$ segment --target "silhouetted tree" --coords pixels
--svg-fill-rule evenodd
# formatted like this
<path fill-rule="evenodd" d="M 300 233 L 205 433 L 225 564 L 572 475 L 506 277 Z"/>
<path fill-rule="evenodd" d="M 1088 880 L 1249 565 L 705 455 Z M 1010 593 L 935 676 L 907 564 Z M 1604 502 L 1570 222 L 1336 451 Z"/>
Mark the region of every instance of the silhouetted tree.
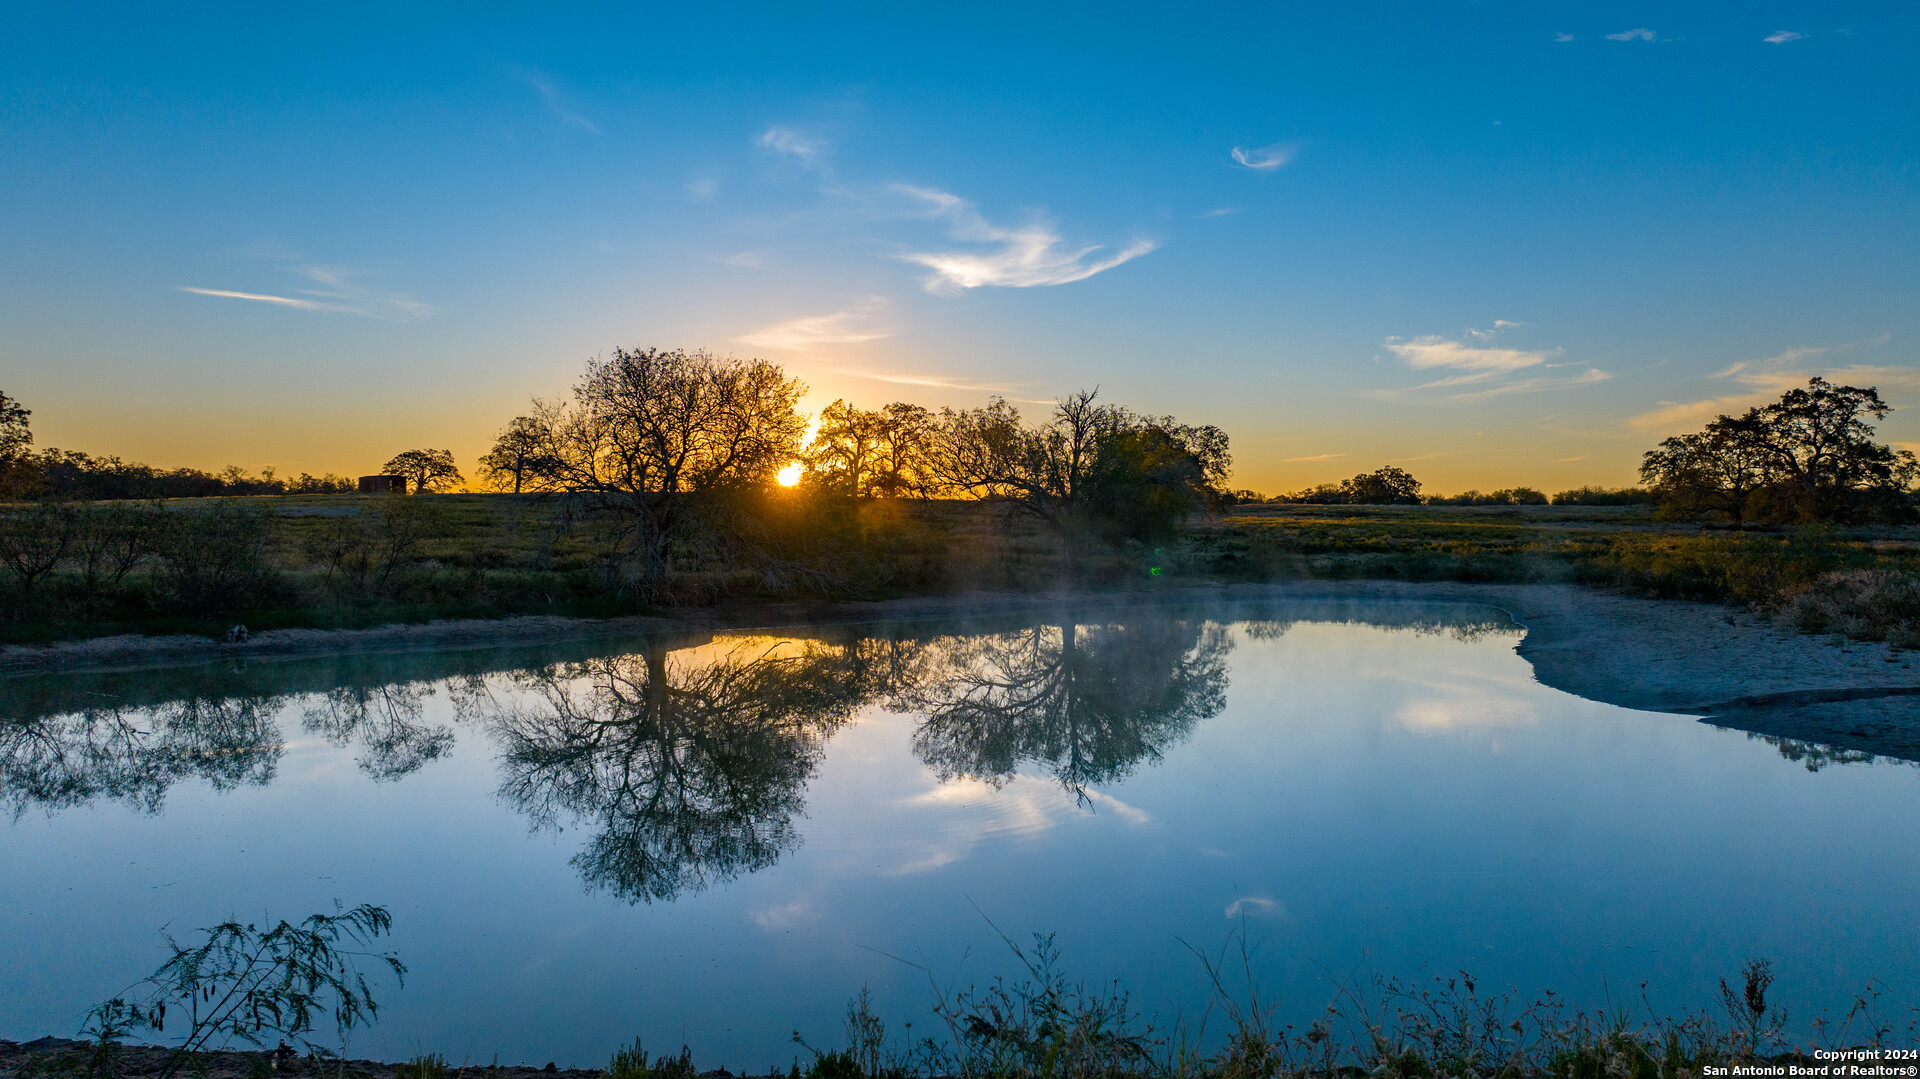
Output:
<path fill-rule="evenodd" d="M 1741 418 L 1722 415 L 1698 433 L 1670 437 L 1645 454 L 1640 473 L 1660 501 L 1664 515 L 1691 518 L 1723 513 L 1737 526 L 1744 521 L 1755 493 L 1775 480 L 1775 463 L 1758 409 Z"/>
<path fill-rule="evenodd" d="M 1384 466 L 1371 473 L 1363 473 L 1341 483 L 1341 491 L 1344 501 L 1353 504 L 1419 504 L 1421 483 L 1405 470 L 1394 466 Z"/>
<path fill-rule="evenodd" d="M 552 471 L 552 464 L 543 458 L 542 427 L 533 417 L 521 416 L 512 420 L 497 437 L 493 447 L 479 462 L 479 475 L 490 488 L 520 494 L 529 476 Z"/>
<path fill-rule="evenodd" d="M 896 401 L 876 411 L 863 411 L 839 399 L 821 411 L 819 425 L 805 455 L 808 476 L 822 488 L 856 497 L 925 495 L 937 489 L 933 459 L 938 431 L 935 415 L 921 406 Z"/>
<path fill-rule="evenodd" d="M 937 470 L 939 480 L 950 490 L 1009 505 L 1043 522 L 1066 539 L 1070 560 L 1075 540 L 1087 530 L 1127 532 L 1125 514 L 1139 509 L 1150 523 L 1177 510 L 1181 517 L 1213 505 L 1231 466 L 1226 435 L 1217 428 L 1180 426 L 1169 417 L 1142 417 L 1117 406 L 1096 404 L 1097 391 L 1081 391 L 1058 402 L 1049 421 L 1036 427 L 1025 426 L 1016 408 L 999 397 L 980 409 L 943 413 L 943 435 Z"/>
<path fill-rule="evenodd" d="M 1907 519 L 1913 512 L 1908 493 L 1920 475 L 1920 463 L 1911 452 L 1875 443 L 1872 423 L 1892 411 L 1873 388 L 1836 385 L 1814 376 L 1806 387 L 1789 390 L 1776 402 L 1750 410 L 1740 417 L 1721 415 L 1697 433 L 1670 437 L 1646 454 L 1640 472 L 1667 516 L 1690 517 L 1724 515 L 1738 525 L 1751 517 L 1773 522 L 1845 522 L 1870 518 Z"/>
<path fill-rule="evenodd" d="M 418 449 L 401 452 L 382 466 L 384 472 L 405 477 L 412 492 L 419 493 L 430 493 L 465 482 L 450 450 Z"/>
<path fill-rule="evenodd" d="M 34 485 L 31 452 L 33 438 L 29 422 L 31 413 L 16 400 L 0 391 L 0 499 L 17 498 L 29 493 Z"/>
<path fill-rule="evenodd" d="M 936 416 L 924 407 L 904 402 L 893 402 L 881 408 L 876 426 L 876 446 L 871 487 L 872 493 L 892 497 L 931 494 L 939 488 L 933 456 L 937 448 L 938 428 Z"/>
<path fill-rule="evenodd" d="M 806 473 L 817 486 L 833 492 L 858 497 L 871 493 L 879 447 L 881 414 L 860 410 L 843 400 L 837 399 L 821 411 L 817 430 L 805 453 Z"/>
<path fill-rule="evenodd" d="M 527 480 L 535 489 L 584 495 L 591 507 L 620 519 L 629 549 L 641 564 L 640 583 L 648 595 L 657 594 L 669 574 L 672 547 L 712 520 L 734 493 L 771 486 L 777 471 L 800 456 L 799 439 L 806 425 L 796 408 L 806 386 L 766 360 L 720 359 L 705 352 L 616 349 L 610 358 L 592 360 L 568 402 L 537 402 L 533 420 L 539 429 L 540 469 Z"/>

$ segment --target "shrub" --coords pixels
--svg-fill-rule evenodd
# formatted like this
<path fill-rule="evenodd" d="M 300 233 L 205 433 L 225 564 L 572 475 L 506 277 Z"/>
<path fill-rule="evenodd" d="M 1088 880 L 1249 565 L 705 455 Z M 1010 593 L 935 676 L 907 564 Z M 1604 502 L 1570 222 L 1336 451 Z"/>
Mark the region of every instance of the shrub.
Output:
<path fill-rule="evenodd" d="M 1873 556 L 1859 548 L 1837 542 L 1830 529 L 1812 525 L 1785 539 L 1755 536 L 1713 536 L 1691 537 L 1628 536 L 1616 537 L 1607 548 L 1580 566 L 1581 577 L 1591 583 L 1601 583 L 1663 598 L 1711 600 L 1770 608 L 1813 584 L 1825 574 L 1866 565 Z"/>
<path fill-rule="evenodd" d="M 156 511 L 135 509 L 122 503 L 109 503 L 84 507 L 77 512 L 72 556 L 80 572 L 83 589 L 90 596 L 118 588 L 129 572 L 149 555 L 161 520 Z"/>
<path fill-rule="evenodd" d="M 223 502 L 208 510 L 174 515 L 158 530 L 159 600 L 188 614 L 235 614 L 276 599 L 285 587 L 280 573 L 268 560 L 273 521 L 264 513 Z"/>
<path fill-rule="evenodd" d="M 123 994 L 98 1005 L 89 1014 L 89 1030 L 104 1048 L 134 1029 L 145 1027 L 157 1034 L 165 1032 L 169 1004 L 174 1005 L 177 1046 L 158 1072 L 160 1079 L 168 1079 L 195 1063 L 195 1054 L 239 1040 L 259 1047 L 267 1037 L 290 1038 L 318 1054 L 330 1051 L 312 1041 L 317 1022 L 332 1021 L 341 1042 L 353 1028 L 375 1022 L 379 1008 L 358 965 L 364 960 L 385 967 L 400 982 L 407 969 L 393 953 L 370 953 L 354 946 L 369 945 L 390 931 L 392 918 L 383 907 L 364 905 L 333 915 L 313 914 L 297 925 L 284 921 L 265 931 L 233 921 L 203 930 L 204 941 L 191 947 L 167 938 L 174 955 L 138 986 L 147 988 L 146 999 L 129 1002 Z M 436 1079 L 423 1073 L 415 1079 Z"/>
<path fill-rule="evenodd" d="M 1896 568 L 1878 567 L 1843 570 L 1824 574 L 1805 589 L 1781 596 L 1775 617 L 1805 632 L 1835 632 L 1857 640 L 1887 641 L 1899 647 L 1920 647 L 1920 577 Z"/>
<path fill-rule="evenodd" d="M 41 579 L 55 570 L 72 548 L 79 525 L 79 515 L 73 506 L 47 501 L 0 518 L 0 558 L 23 592 L 30 592 Z"/>
<path fill-rule="evenodd" d="M 1585 486 L 1556 493 L 1552 498 L 1553 505 L 1603 506 L 1646 505 L 1657 501 L 1654 493 L 1643 488 L 1635 487 L 1608 488 L 1592 486 Z"/>

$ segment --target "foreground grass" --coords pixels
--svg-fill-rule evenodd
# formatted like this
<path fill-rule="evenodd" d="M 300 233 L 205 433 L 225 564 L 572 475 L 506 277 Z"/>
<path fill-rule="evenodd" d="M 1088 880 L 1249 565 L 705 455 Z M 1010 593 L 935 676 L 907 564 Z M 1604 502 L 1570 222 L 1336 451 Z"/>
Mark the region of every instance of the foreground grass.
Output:
<path fill-rule="evenodd" d="M 932 1036 L 892 1036 L 864 988 L 848 1002 L 843 1027 L 819 1049 L 795 1031 L 792 1063 L 768 1069 L 769 1079 L 1280 1079 L 1702 1079 L 1714 1076 L 1803 1075 L 1842 1079 L 1915 1075 L 1920 1008 L 1886 1002 L 1871 984 L 1836 1015 L 1822 1015 L 1806 1025 L 1807 1041 L 1788 1037 L 1786 1016 L 1768 999 L 1774 981 L 1769 963 L 1753 961 L 1718 985 L 1717 999 L 1678 1015 L 1657 1015 L 1645 998 L 1597 1011 L 1576 1011 L 1552 992 L 1530 1001 L 1511 992 L 1487 993 L 1465 972 L 1417 984 L 1383 977 L 1339 985 L 1323 1011 L 1303 1029 L 1285 1025 L 1252 984 L 1250 949 L 1199 956 L 1216 989 L 1213 1004 L 1197 1024 L 1164 1031 L 1143 1020 L 1116 982 L 1092 988 L 1062 976 L 1051 937 L 1036 936 L 1031 947 L 1011 946 L 1027 976 L 952 992 L 933 987 Z M 604 1070 L 454 1065 L 431 1052 L 397 1065 L 281 1051 L 193 1053 L 182 1070 L 211 1079 L 261 1079 L 274 1073 L 360 1079 L 531 1079 L 556 1074 L 578 1079 L 716 1079 L 730 1072 L 699 1069 L 688 1050 L 655 1056 L 639 1040 L 615 1050 Z M 181 1066 L 172 1049 L 51 1040 L 24 1046 L 0 1042 L 0 1079 L 130 1079 Z"/>

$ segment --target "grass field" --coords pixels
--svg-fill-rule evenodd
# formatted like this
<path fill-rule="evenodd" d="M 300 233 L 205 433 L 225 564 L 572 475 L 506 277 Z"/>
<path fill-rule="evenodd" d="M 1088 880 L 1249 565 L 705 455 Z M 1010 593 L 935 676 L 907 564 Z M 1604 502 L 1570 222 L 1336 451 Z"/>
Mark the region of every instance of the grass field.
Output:
<path fill-rule="evenodd" d="M 145 529 L 144 550 L 122 577 L 107 581 L 79 547 L 29 588 L 13 573 L 0 635 L 15 643 L 132 632 L 222 633 L 238 622 L 254 630 L 292 626 L 331 628 L 524 614 L 600 617 L 743 600 L 885 598 L 972 590 L 1127 589 L 1210 580 L 1385 579 L 1582 583 L 1667 598 L 1730 602 L 1782 611 L 1804 629 L 1920 644 L 1920 527 L 1736 532 L 1656 520 L 1649 507 L 1252 505 L 1193 523 L 1184 535 L 1157 547 L 1080 545 L 1069 565 L 1062 540 L 1004 509 L 973 502 L 769 499 L 734 546 L 678 552 L 671 588 L 646 602 L 609 524 L 570 500 L 491 493 L 411 497 L 329 495 L 175 500 L 136 510 L 77 506 L 81 530 Z M 0 519 L 8 530 L 33 528 L 32 507 L 17 507 Z"/>

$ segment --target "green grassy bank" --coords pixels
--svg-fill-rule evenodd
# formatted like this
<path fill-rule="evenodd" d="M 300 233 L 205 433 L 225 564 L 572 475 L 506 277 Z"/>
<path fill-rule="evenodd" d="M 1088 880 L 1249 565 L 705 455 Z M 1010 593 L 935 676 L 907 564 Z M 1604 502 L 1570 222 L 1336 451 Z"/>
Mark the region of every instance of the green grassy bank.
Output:
<path fill-rule="evenodd" d="M 723 540 L 678 548 L 664 589 L 639 588 L 621 533 L 575 500 L 529 496 L 460 494 L 413 497 L 334 495 L 170 500 L 162 503 L 8 507 L 0 512 L 9 554 L 1 588 L 0 640 L 21 644 L 124 633 L 224 635 L 232 626 L 336 628 L 529 614 L 606 617 L 742 601 L 876 599 L 976 590 L 1131 589 L 1201 581 L 1371 578 L 1489 582 L 1572 582 L 1667 598 L 1729 602 L 1774 610 L 1802 628 L 1920 645 L 1920 530 L 1909 527 L 1734 532 L 1659 521 L 1638 506 L 1249 506 L 1193 523 L 1180 535 L 1153 546 L 1067 540 L 1002 507 L 975 502 L 769 497 Z M 63 553 L 31 576 L 34 535 L 65 536 Z"/>

